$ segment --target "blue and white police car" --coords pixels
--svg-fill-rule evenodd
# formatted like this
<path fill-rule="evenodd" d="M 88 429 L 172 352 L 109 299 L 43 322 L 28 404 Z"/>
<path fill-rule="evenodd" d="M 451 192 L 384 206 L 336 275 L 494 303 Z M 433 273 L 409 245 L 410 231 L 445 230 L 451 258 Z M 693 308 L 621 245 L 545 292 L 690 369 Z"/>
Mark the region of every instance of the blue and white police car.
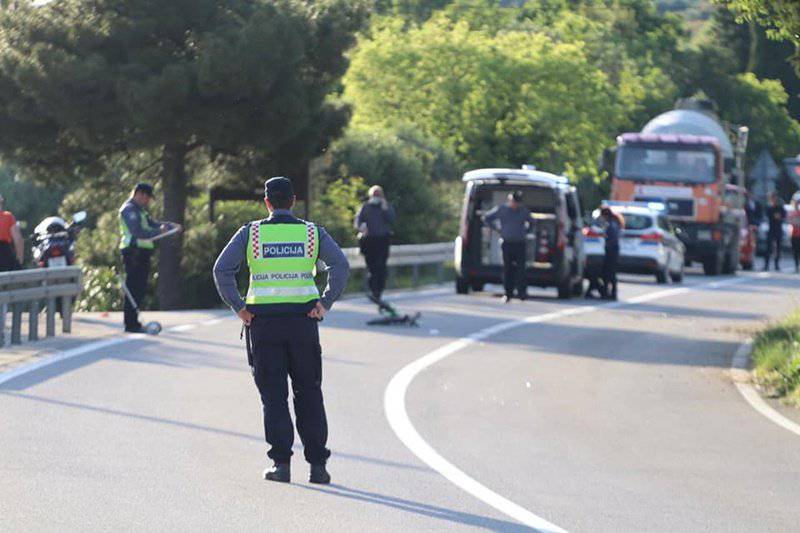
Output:
<path fill-rule="evenodd" d="M 683 280 L 685 247 L 676 234 L 676 229 L 667 218 L 665 205 L 656 203 L 634 202 L 607 202 L 606 204 L 616 213 L 623 217 L 625 225 L 620 238 L 620 253 L 617 269 L 618 273 L 644 274 L 655 275 L 657 283 L 665 283 L 670 279 L 677 284 Z M 605 250 L 605 244 L 603 223 L 598 209 L 593 212 L 591 223 L 583 228 L 585 253 L 587 260 L 586 271 L 591 275 L 598 275 L 601 271 Z"/>

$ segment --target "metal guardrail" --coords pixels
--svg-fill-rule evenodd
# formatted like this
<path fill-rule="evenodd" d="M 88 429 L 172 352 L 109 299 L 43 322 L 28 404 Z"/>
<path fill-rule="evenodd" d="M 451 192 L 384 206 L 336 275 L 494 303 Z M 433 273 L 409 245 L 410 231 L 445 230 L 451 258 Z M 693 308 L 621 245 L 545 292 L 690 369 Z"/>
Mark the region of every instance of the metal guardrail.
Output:
<path fill-rule="evenodd" d="M 442 283 L 444 276 L 444 263 L 454 260 L 454 244 L 450 242 L 439 243 L 404 245 L 394 245 L 390 247 L 390 252 L 388 261 L 390 284 L 394 273 L 394 267 L 405 266 L 412 266 L 412 285 L 417 286 L 419 277 L 419 267 L 423 265 L 437 265 L 437 280 Z M 352 270 L 365 269 L 366 265 L 364 258 L 357 247 L 343 249 Z"/>
<path fill-rule="evenodd" d="M 28 341 L 36 341 L 39 337 L 39 316 L 43 303 L 46 310 L 46 337 L 55 336 L 55 316 L 60 302 L 62 321 L 62 332 L 71 333 L 73 300 L 82 290 L 83 276 L 80 267 L 70 266 L 25 270 L 0 273 L 0 347 L 5 343 L 6 310 L 10 308 L 12 316 L 11 333 L 11 344 L 21 344 L 22 315 L 27 309 L 29 316 Z"/>

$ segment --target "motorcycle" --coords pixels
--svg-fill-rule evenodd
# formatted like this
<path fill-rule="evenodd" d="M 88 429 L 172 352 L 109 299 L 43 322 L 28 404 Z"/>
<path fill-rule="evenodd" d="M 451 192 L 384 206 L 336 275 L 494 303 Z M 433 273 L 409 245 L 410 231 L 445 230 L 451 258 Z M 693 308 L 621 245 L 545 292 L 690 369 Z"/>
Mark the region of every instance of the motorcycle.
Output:
<path fill-rule="evenodd" d="M 36 226 L 31 237 L 32 251 L 34 266 L 39 268 L 60 267 L 75 265 L 75 243 L 77 236 L 85 224 L 88 215 L 84 210 L 73 215 L 71 223 L 67 223 L 64 219 L 56 216 L 47 217 Z"/>

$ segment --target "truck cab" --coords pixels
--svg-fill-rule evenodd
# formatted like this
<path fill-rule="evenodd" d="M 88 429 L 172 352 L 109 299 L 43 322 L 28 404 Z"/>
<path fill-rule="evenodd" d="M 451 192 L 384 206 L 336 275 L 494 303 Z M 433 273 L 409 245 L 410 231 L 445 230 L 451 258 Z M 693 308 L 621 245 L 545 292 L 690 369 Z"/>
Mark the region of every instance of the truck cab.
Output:
<path fill-rule="evenodd" d="M 612 178 L 612 201 L 659 202 L 667 206 L 667 213 L 686 249 L 686 263 L 700 262 L 708 275 L 734 272 L 738 266 L 741 231 L 741 221 L 730 204 L 740 203 L 731 199 L 732 191 L 725 187 L 739 177 L 739 170 L 734 158 L 734 147 L 719 122 L 707 114 L 690 110 L 675 110 L 661 115 L 647 124 L 641 133 L 627 133 L 618 137 L 616 155 Z M 735 188 L 736 193 L 740 194 L 743 189 Z"/>

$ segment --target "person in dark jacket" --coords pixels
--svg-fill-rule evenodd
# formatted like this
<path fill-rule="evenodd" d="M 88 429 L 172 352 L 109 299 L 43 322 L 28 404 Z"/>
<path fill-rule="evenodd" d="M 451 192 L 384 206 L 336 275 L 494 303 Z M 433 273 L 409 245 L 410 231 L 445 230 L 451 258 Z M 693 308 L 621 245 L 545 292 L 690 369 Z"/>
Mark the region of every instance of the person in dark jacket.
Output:
<path fill-rule="evenodd" d="M 503 264 L 503 280 L 505 292 L 505 302 L 508 303 L 513 298 L 515 288 L 519 299 L 523 300 L 527 299 L 527 281 L 525 277 L 526 253 L 526 237 L 530 226 L 531 212 L 521 203 L 522 197 L 521 193 L 517 191 L 508 195 L 507 202 L 490 210 L 483 218 L 483 223 L 496 229 L 494 224 L 499 224 L 499 229 L 502 240 Z"/>
<path fill-rule="evenodd" d="M 125 269 L 125 288 L 128 294 L 123 295 L 124 305 L 124 323 L 125 331 L 135 333 L 145 331 L 138 318 L 138 310 L 142 308 L 147 289 L 151 260 L 155 247 L 154 238 L 174 227 L 183 230 L 179 224 L 158 221 L 152 218 L 147 210 L 153 196 L 153 186 L 146 183 L 139 183 L 134 187 L 129 198 L 119 209 L 121 238 L 119 246 Z M 130 302 L 129 294 L 136 303 Z"/>
<path fill-rule="evenodd" d="M 787 215 L 785 208 L 778 194 L 774 192 L 770 194 L 770 204 L 766 211 L 766 214 L 769 226 L 768 230 L 765 256 L 764 271 L 768 271 L 770 260 L 773 254 L 773 246 L 775 250 L 774 263 L 776 272 L 780 270 L 780 262 L 783 237 L 783 225 Z"/>
<path fill-rule="evenodd" d="M 382 186 L 374 185 L 369 189 L 367 201 L 363 203 L 355 219 L 355 226 L 359 233 L 359 244 L 360 250 L 365 259 L 368 275 L 367 283 L 369 290 L 369 297 L 375 301 L 379 301 L 385 288 L 387 273 L 387 263 L 390 250 L 392 229 L 396 216 L 394 208 L 386 199 Z"/>
<path fill-rule="evenodd" d="M 604 220 L 605 224 L 605 254 L 602 269 L 602 274 L 603 284 L 600 289 L 602 297 L 606 299 L 617 300 L 617 279 L 616 274 L 620 248 L 619 239 L 624 223 L 620 216 L 613 212 L 608 206 L 601 207 L 601 216 Z"/>

